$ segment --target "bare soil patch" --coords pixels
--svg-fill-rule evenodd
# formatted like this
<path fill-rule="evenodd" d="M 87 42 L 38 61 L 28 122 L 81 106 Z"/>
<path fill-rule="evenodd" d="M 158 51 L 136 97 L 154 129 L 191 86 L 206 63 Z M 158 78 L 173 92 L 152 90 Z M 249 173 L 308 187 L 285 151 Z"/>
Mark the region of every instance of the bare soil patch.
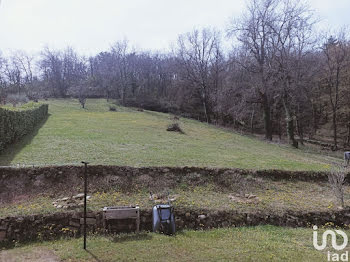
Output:
<path fill-rule="evenodd" d="M 0 253 L 0 261 L 13 262 L 24 262 L 22 261 L 31 262 L 58 262 L 62 261 L 54 254 L 54 252 L 44 247 L 36 247 L 29 250 L 20 250 L 14 249 L 2 251 Z"/>

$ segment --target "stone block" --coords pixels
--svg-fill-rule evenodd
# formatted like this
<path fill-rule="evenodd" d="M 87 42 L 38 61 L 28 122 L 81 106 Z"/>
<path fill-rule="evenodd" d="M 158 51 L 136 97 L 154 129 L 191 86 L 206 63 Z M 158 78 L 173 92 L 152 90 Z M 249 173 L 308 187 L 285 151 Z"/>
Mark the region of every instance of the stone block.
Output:
<path fill-rule="evenodd" d="M 94 218 L 86 218 L 86 224 L 88 225 L 92 225 L 96 224 L 96 219 Z M 80 220 L 80 224 L 84 224 L 84 218 L 81 218 Z"/>
<path fill-rule="evenodd" d="M 0 231 L 0 241 L 4 241 L 6 238 L 6 231 Z"/>
<path fill-rule="evenodd" d="M 71 226 L 79 228 L 80 227 L 80 223 L 78 222 L 70 221 L 69 224 Z"/>

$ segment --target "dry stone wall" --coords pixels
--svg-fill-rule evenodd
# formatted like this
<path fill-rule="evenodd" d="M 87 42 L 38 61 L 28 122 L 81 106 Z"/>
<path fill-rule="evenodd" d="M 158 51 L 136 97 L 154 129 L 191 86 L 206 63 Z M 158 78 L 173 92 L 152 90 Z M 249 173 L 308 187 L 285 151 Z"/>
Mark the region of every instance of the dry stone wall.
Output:
<path fill-rule="evenodd" d="M 333 212 L 314 212 L 306 213 L 290 212 L 282 214 L 248 213 L 241 213 L 236 211 L 222 210 L 186 209 L 175 209 L 175 217 L 177 230 L 190 229 L 207 229 L 224 227 L 245 226 L 270 225 L 294 227 L 310 227 L 314 225 L 320 226 L 330 222 L 334 223 L 335 226 L 346 227 L 350 224 L 350 209 Z M 68 212 L 43 215 L 37 215 L 21 217 L 11 217 L 0 219 L 0 246 L 5 246 L 20 242 L 56 239 L 62 237 L 76 237 L 81 236 L 83 228 L 83 212 Z M 104 228 L 103 221 L 102 211 L 100 212 L 89 212 L 87 216 L 88 233 L 107 233 L 108 231 Z M 118 220 L 110 233 L 131 232 L 135 231 L 135 221 L 126 219 L 124 220 Z M 149 232 L 152 228 L 152 217 L 151 210 L 140 209 L 141 219 L 140 230 Z"/>

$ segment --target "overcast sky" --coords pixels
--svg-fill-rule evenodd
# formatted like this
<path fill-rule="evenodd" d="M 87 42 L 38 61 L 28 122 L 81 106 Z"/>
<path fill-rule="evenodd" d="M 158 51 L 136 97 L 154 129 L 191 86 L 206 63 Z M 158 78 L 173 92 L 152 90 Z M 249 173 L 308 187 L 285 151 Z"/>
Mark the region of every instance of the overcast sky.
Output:
<path fill-rule="evenodd" d="M 62 48 L 69 45 L 86 55 L 91 55 L 108 49 L 113 42 L 126 38 L 135 46 L 142 49 L 165 50 L 169 47 L 170 43 L 175 41 L 178 34 L 190 31 L 195 27 L 213 26 L 223 30 L 230 17 L 239 15 L 245 7 L 245 0 L 0 0 L 0 50 L 6 53 L 11 49 L 22 49 L 29 52 L 36 52 L 46 45 L 55 48 Z M 321 24 L 322 27 L 339 27 L 346 24 L 350 25 L 350 0 L 310 0 L 310 5 L 323 20 Z"/>

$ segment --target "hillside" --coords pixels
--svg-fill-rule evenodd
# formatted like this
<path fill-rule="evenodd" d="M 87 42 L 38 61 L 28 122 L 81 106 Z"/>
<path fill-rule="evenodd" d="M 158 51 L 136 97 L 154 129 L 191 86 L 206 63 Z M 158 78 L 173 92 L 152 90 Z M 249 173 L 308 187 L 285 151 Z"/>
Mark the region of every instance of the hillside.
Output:
<path fill-rule="evenodd" d="M 0 156 L 0 165 L 7 165 L 25 164 L 30 165 L 49 165 L 79 163 L 83 160 L 96 164 L 140 166 L 191 166 L 230 167 L 260 169 L 317 170 L 327 169 L 327 164 L 341 160 L 335 158 L 313 153 L 306 148 L 302 149 L 293 149 L 285 145 L 271 144 L 230 131 L 193 120 L 187 119 L 180 119 L 180 124 L 186 134 L 165 131 L 168 125 L 173 122 L 171 115 L 149 111 L 140 112 L 129 108 L 118 107 L 116 112 L 110 112 L 108 103 L 103 99 L 89 99 L 86 104 L 86 109 L 82 109 L 77 100 L 69 99 L 67 100 L 49 100 L 49 118 L 32 134 L 6 150 Z"/>

